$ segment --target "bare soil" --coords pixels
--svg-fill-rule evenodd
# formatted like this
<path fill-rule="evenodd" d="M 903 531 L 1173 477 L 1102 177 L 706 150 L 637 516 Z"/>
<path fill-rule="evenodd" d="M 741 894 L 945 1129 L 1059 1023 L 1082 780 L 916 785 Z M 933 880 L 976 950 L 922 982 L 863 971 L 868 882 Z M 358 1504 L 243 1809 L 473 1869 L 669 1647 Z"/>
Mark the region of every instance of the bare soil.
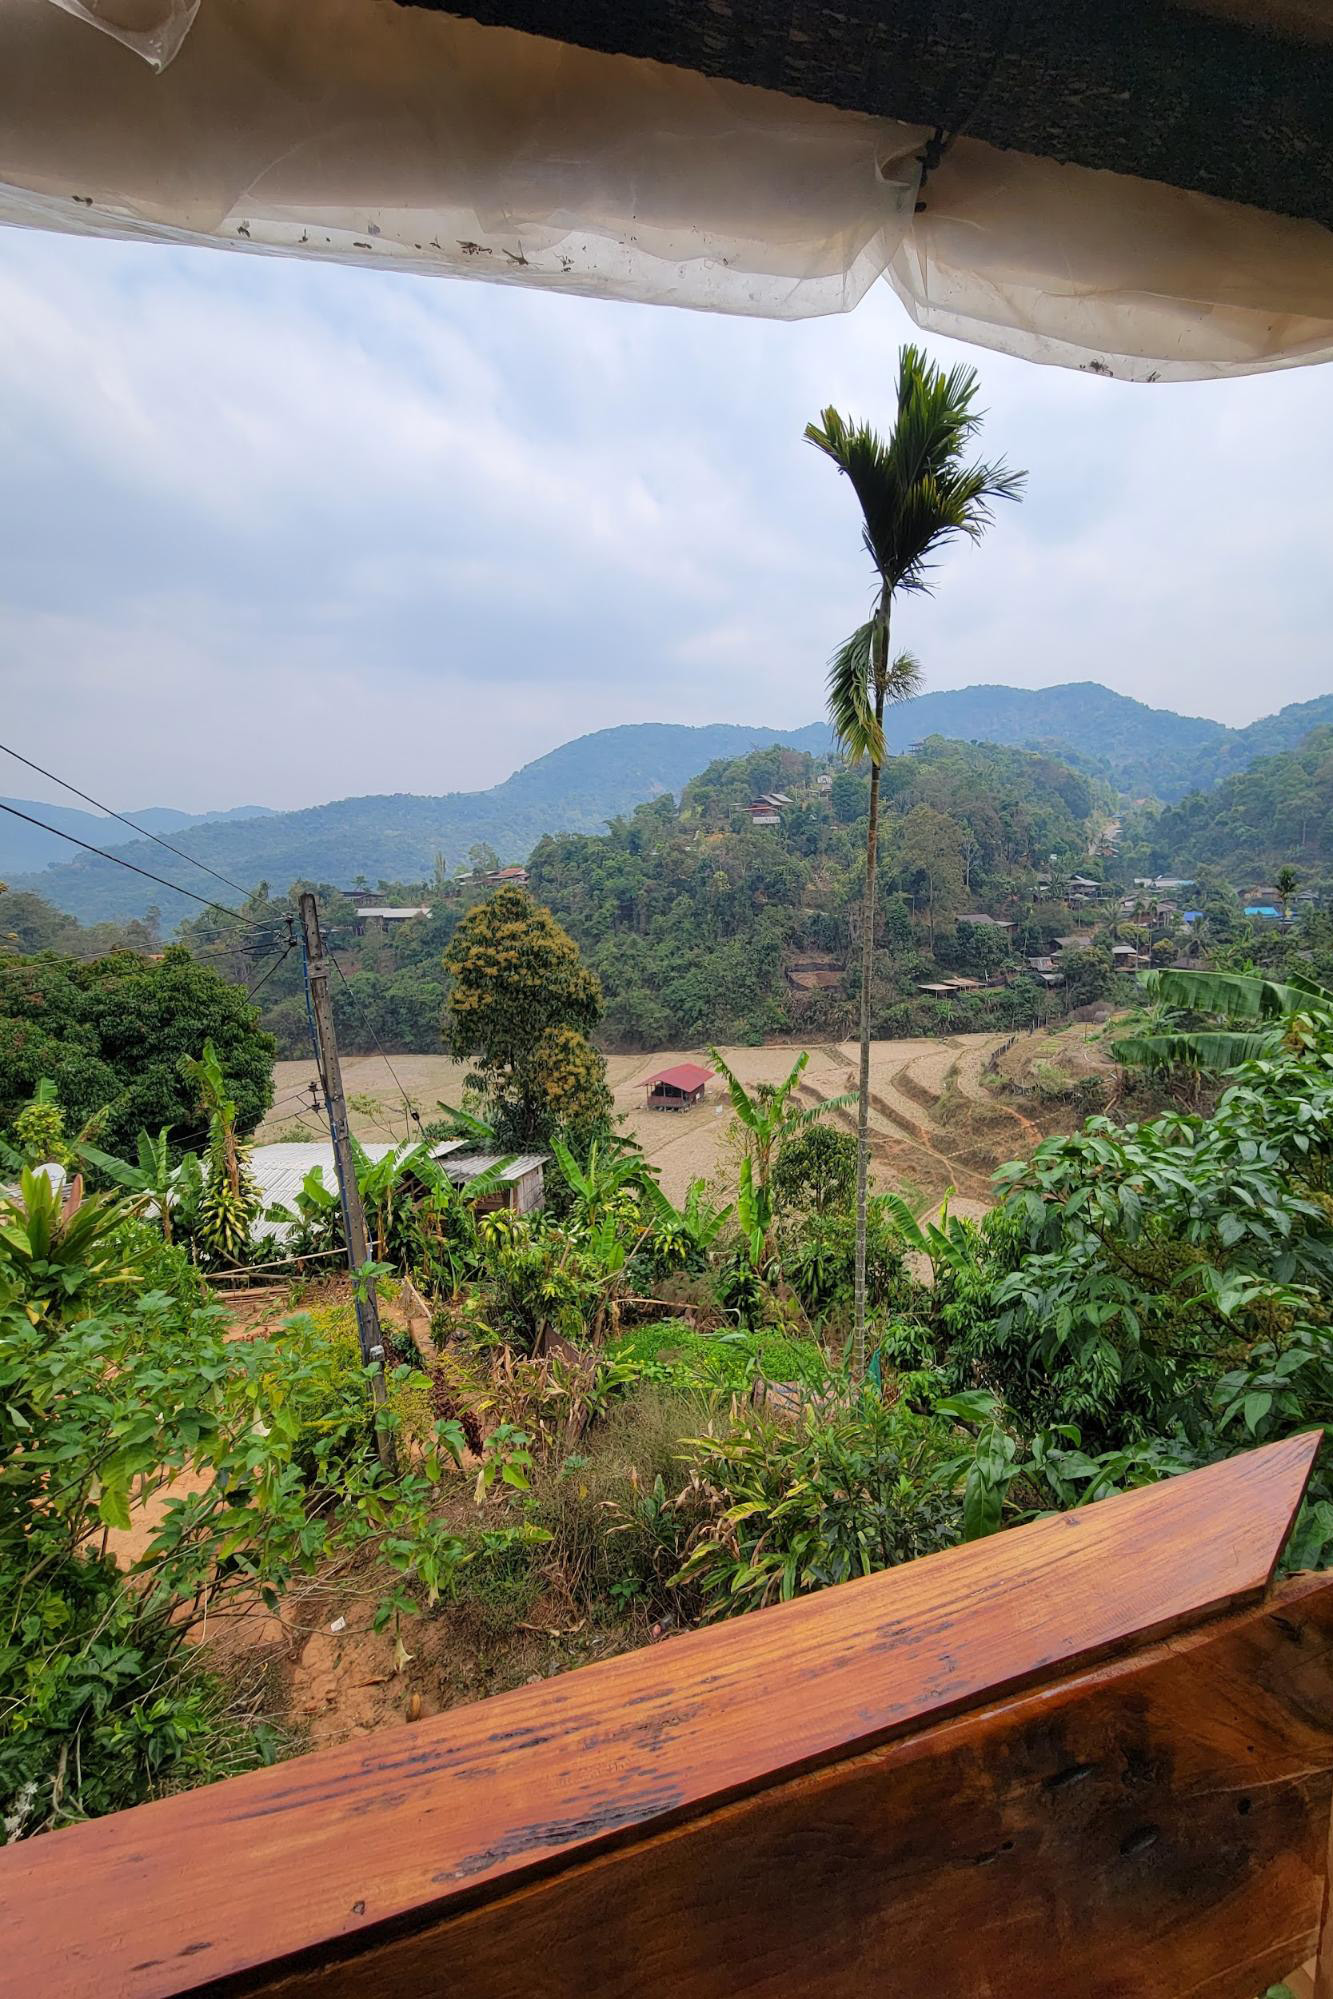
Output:
<path fill-rule="evenodd" d="M 990 1033 L 878 1041 L 872 1044 L 870 1112 L 873 1180 L 881 1190 L 902 1192 L 915 1206 L 932 1209 L 949 1189 L 975 1207 L 989 1205 L 994 1167 L 1027 1154 L 1044 1135 L 1071 1127 L 1071 1108 L 1051 1083 L 1056 1071 L 1074 1079 L 1107 1071 L 1111 1065 L 1100 1030 L 1076 1027 L 1013 1037 Z M 664 1192 L 679 1202 L 693 1179 L 731 1179 L 734 1120 L 721 1077 L 709 1086 L 702 1104 L 677 1113 L 646 1109 L 644 1082 L 659 1070 L 687 1060 L 713 1067 L 706 1047 L 608 1056 L 608 1079 L 621 1125 L 659 1169 Z M 348 1057 L 343 1066 L 353 1128 L 362 1139 L 402 1140 L 415 1134 L 402 1095 L 429 1121 L 440 1103 L 459 1103 L 465 1066 L 438 1055 L 394 1055 L 392 1076 L 383 1056 Z M 310 1062 L 280 1062 L 275 1069 L 275 1107 L 257 1135 L 263 1142 L 279 1135 L 323 1137 L 322 1125 L 306 1112 L 303 1127 L 292 1122 L 302 1111 L 298 1093 L 314 1078 Z M 855 1091 L 857 1060 L 855 1043 L 813 1044 L 800 1088 L 803 1102 L 812 1103 Z M 783 1080 L 802 1049 L 796 1044 L 722 1048 L 721 1053 L 746 1085 Z M 855 1109 L 831 1113 L 844 1128 L 855 1129 Z"/>

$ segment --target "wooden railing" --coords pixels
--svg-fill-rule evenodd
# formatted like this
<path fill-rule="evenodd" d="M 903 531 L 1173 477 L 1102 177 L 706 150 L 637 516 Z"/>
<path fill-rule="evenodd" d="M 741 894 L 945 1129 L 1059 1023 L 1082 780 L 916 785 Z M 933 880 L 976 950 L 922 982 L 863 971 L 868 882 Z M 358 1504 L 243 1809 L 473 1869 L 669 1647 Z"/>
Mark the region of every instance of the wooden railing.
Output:
<path fill-rule="evenodd" d="M 650 1994 L 666 1999 L 856 1995 L 942 1999 L 1250 1999 L 1318 1952 L 1323 1921 L 1333 1772 L 1333 1576 L 1270 1582 L 1318 1442 L 1306 1437 L 364 1740 L 0 1851 L 0 1984 L 27 1999 L 154 1999 L 183 1992 L 545 1999 Z M 1333 1996 L 1333 1961 L 1315 1989 Z"/>

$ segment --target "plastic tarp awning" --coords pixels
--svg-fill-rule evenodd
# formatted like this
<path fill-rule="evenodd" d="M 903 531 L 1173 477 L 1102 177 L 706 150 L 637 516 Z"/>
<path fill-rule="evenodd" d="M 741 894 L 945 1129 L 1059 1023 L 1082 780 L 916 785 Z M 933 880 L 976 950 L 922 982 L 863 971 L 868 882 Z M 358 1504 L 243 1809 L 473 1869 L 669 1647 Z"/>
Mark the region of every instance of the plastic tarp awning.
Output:
<path fill-rule="evenodd" d="M 921 182 L 929 131 L 680 70 L 375 0 L 5 0 L 0 9 L 0 221 L 31 227 L 300 256 L 725 312 L 791 319 L 852 309 L 879 277 L 890 282 L 919 326 L 1027 358 L 1148 382 L 1244 373 L 1333 357 L 1333 234 L 1319 226 L 1123 175 L 1099 172 L 959 138 Z"/>

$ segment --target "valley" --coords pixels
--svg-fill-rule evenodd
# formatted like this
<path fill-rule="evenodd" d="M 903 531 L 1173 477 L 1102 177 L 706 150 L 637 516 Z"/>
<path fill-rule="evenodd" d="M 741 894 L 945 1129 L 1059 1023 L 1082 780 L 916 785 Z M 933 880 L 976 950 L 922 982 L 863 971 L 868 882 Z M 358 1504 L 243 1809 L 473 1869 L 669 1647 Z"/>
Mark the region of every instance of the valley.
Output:
<path fill-rule="evenodd" d="M 991 1174 L 1004 1161 L 1025 1156 L 1047 1134 L 1071 1129 L 1079 1120 L 1055 1079 L 1064 1074 L 1072 1085 L 1113 1068 L 1101 1027 L 1073 1023 L 1058 1031 L 1016 1035 L 978 1033 L 874 1041 L 871 1053 L 871 1174 L 877 1189 L 902 1193 L 919 1211 L 930 1211 L 953 1187 L 955 1212 L 978 1214 L 991 1204 Z M 738 1129 L 721 1076 L 707 1086 L 704 1103 L 678 1113 L 647 1110 L 643 1083 L 659 1070 L 686 1061 L 713 1066 L 707 1047 L 609 1055 L 606 1065 L 619 1128 L 656 1168 L 664 1191 L 678 1204 L 695 1178 L 725 1185 L 735 1181 Z M 365 1141 L 403 1142 L 414 1133 L 402 1093 L 429 1123 L 440 1103 L 459 1104 L 466 1066 L 439 1055 L 393 1055 L 393 1076 L 382 1056 L 347 1056 L 342 1066 L 354 1133 Z M 315 1071 L 311 1061 L 281 1061 L 274 1066 L 274 1107 L 255 1136 L 260 1143 L 278 1140 L 321 1142 L 327 1130 L 304 1106 Z M 798 1087 L 801 1101 L 812 1106 L 855 1090 L 857 1050 L 852 1040 L 807 1044 L 810 1060 Z M 783 1080 L 805 1044 L 722 1047 L 720 1052 L 747 1087 Z M 842 1129 L 856 1130 L 854 1105 L 829 1114 Z M 1046 1080 L 1042 1091 L 1031 1084 L 1038 1064 Z"/>

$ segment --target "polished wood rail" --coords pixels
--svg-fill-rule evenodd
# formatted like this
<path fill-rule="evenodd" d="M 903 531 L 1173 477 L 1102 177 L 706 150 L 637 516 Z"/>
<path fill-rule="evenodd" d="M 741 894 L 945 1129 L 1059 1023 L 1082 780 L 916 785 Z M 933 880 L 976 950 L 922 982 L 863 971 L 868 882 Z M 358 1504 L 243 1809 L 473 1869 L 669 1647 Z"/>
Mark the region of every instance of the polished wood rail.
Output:
<path fill-rule="evenodd" d="M 1271 1580 L 1320 1438 L 1302 1436 L 1163 1483 L 377 1736 L 0 1851 L 0 1968 L 7 1989 L 48 1999 L 154 1999 L 188 1992 L 316 1995 L 466 1992 L 469 1999 L 857 1995 L 1078 1999 L 1249 1999 L 1317 1950 L 1322 1923 L 1333 1778 L 1333 1576 Z"/>

